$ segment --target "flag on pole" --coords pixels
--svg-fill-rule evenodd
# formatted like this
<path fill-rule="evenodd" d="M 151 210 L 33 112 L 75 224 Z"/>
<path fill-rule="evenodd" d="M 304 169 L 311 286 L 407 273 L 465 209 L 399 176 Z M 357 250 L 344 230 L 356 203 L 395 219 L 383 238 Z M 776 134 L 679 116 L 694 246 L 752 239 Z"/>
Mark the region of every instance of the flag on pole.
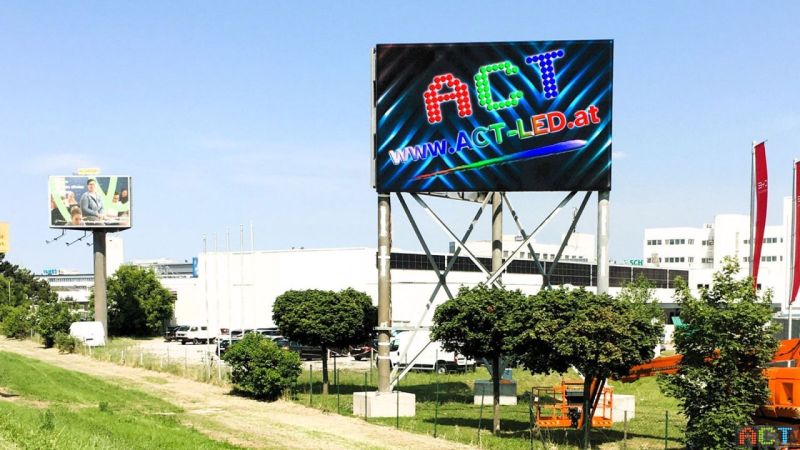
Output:
<path fill-rule="evenodd" d="M 755 193 L 755 226 L 753 240 L 751 243 L 752 252 L 751 267 L 751 274 L 754 280 L 754 285 L 757 289 L 758 284 L 757 282 L 759 265 L 761 257 L 767 210 L 768 184 L 767 168 L 765 148 L 765 143 L 763 142 L 754 146 L 754 162 L 755 168 L 754 185 L 753 189 Z"/>
<path fill-rule="evenodd" d="M 792 198 L 793 205 L 793 229 L 793 246 L 792 250 L 793 276 L 791 295 L 789 299 L 790 304 L 795 300 L 800 284 L 800 266 L 797 259 L 800 252 L 800 242 L 798 228 L 800 221 L 797 220 L 800 215 L 800 186 L 800 180 L 797 175 L 800 168 L 800 161 L 794 162 L 793 199 Z"/>

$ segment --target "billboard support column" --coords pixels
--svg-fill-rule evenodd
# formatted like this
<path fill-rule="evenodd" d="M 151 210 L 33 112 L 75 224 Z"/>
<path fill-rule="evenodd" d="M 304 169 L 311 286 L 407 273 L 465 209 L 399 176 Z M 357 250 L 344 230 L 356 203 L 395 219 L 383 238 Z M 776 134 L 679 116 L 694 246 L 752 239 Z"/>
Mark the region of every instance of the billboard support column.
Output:
<path fill-rule="evenodd" d="M 597 212 L 598 216 L 597 221 L 597 249 L 596 253 L 597 263 L 597 294 L 608 293 L 609 287 L 609 253 L 608 249 L 609 235 L 609 215 L 610 191 L 606 190 L 604 191 L 598 191 L 598 207 Z"/>
<path fill-rule="evenodd" d="M 377 358 L 378 376 L 378 393 L 390 393 L 390 355 L 391 309 L 391 266 L 390 261 L 392 244 L 391 237 L 391 213 L 390 194 L 378 194 L 378 325 L 376 329 L 378 333 L 378 354 Z"/>
<path fill-rule="evenodd" d="M 493 192 L 492 194 L 492 272 L 496 277 L 496 279 L 501 280 L 500 275 L 496 273 L 503 266 L 503 250 L 502 246 L 503 220 L 503 201 L 501 192 Z"/>
<path fill-rule="evenodd" d="M 108 337 L 107 307 L 106 270 L 106 231 L 93 231 L 94 270 L 94 298 L 95 306 L 94 319 L 102 324 L 105 337 Z"/>

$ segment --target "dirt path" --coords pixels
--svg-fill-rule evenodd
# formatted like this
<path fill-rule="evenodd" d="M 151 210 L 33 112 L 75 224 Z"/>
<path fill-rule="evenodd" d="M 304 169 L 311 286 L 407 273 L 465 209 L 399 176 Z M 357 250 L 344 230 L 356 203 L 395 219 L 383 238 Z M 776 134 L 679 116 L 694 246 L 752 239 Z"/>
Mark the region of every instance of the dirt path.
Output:
<path fill-rule="evenodd" d="M 229 395 L 227 389 L 166 374 L 93 360 L 79 355 L 61 355 L 53 349 L 45 350 L 33 342 L 8 340 L 2 337 L 0 341 L 0 350 L 12 352 L 40 360 L 62 368 L 100 377 L 113 383 L 136 388 L 161 398 L 188 411 L 183 417 L 188 423 L 212 438 L 226 440 L 234 444 L 252 448 L 335 449 L 371 449 L 418 448 L 431 449 L 470 448 L 465 446 L 427 436 L 400 431 L 389 427 L 370 424 L 358 419 L 331 414 L 283 401 L 268 403 L 255 401 Z"/>

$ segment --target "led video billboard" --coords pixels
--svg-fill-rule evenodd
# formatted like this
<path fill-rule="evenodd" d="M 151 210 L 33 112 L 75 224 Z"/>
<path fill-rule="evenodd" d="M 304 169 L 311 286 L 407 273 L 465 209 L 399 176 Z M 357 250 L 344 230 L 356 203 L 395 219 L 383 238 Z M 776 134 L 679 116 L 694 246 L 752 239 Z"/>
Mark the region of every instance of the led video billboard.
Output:
<path fill-rule="evenodd" d="M 50 228 L 57 228 L 85 230 L 90 229 L 122 229 L 131 227 L 131 206 L 132 202 L 131 178 L 127 176 L 50 176 L 49 181 Z"/>
<path fill-rule="evenodd" d="M 613 40 L 460 44 L 379 44 L 375 50 L 375 102 L 374 183 L 377 192 L 518 191 L 538 191 L 607 190 L 611 188 L 611 144 Z"/>

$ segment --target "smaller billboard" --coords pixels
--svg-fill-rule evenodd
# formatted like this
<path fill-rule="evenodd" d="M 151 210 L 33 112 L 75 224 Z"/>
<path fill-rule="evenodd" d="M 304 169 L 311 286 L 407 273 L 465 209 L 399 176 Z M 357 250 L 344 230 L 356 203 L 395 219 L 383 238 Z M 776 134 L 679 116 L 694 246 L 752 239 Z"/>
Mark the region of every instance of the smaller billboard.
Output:
<path fill-rule="evenodd" d="M 9 252 L 10 248 L 9 241 L 9 224 L 6 222 L 0 222 L 0 253 L 4 254 Z"/>
<path fill-rule="evenodd" d="M 131 180 L 130 176 L 50 176 L 48 185 L 50 216 L 50 228 L 56 228 L 86 230 L 93 229 L 121 229 L 130 228 L 131 224 L 132 197 Z"/>

